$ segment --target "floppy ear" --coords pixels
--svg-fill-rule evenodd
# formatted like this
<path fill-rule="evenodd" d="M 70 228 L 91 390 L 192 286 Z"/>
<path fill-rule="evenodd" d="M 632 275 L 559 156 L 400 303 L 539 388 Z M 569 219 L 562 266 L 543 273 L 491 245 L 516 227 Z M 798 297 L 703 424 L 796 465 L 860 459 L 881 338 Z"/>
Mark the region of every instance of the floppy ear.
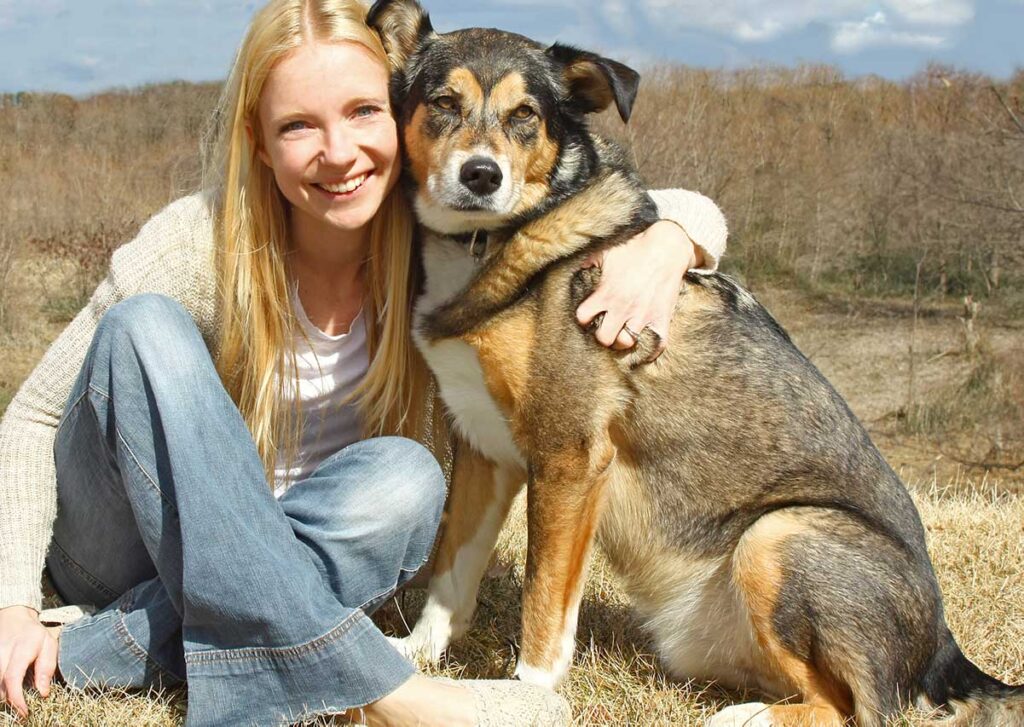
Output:
<path fill-rule="evenodd" d="M 602 111 L 614 101 L 620 116 L 624 122 L 628 122 L 638 90 L 640 77 L 636 71 L 616 61 L 557 42 L 546 50 L 547 55 L 562 64 L 564 77 L 572 99 L 584 113 Z"/>
<path fill-rule="evenodd" d="M 420 45 L 424 39 L 434 33 L 429 17 L 417 0 L 377 0 L 370 9 L 366 18 L 367 25 L 379 32 L 393 71 L 403 70 L 409 58 Z"/>

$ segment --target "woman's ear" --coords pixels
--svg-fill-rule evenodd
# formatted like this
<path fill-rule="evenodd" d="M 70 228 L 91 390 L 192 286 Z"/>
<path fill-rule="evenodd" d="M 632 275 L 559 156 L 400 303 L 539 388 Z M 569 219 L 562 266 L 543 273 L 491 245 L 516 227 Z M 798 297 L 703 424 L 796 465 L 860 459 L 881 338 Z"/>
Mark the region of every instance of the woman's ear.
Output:
<path fill-rule="evenodd" d="M 433 36 L 434 32 L 429 17 L 417 0 L 377 0 L 369 11 L 366 20 L 368 26 L 378 31 L 394 72 L 405 69 L 407 61 L 427 37 Z"/>
<path fill-rule="evenodd" d="M 602 111 L 614 101 L 620 116 L 624 122 L 628 122 L 639 87 L 640 76 L 637 72 L 621 63 L 571 46 L 556 43 L 547 49 L 546 54 L 562 65 L 564 78 L 568 87 L 571 99 L 582 112 L 587 113 Z"/>

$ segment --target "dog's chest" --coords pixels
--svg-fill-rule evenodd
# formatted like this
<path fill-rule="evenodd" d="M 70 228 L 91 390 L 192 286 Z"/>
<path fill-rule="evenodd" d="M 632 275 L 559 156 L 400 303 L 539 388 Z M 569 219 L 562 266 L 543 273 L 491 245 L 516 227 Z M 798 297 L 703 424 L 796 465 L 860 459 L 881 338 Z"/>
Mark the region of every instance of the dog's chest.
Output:
<path fill-rule="evenodd" d="M 423 259 L 426 277 L 424 292 L 416 302 L 414 317 L 414 339 L 425 360 L 437 379 L 442 397 L 461 435 L 482 454 L 497 463 L 525 467 L 525 460 L 514 442 L 508 418 L 493 397 L 477 347 L 459 339 L 427 340 L 419 333 L 419 321 L 465 287 L 474 274 L 475 262 L 463 245 L 449 241 L 429 240 L 424 244 Z"/>

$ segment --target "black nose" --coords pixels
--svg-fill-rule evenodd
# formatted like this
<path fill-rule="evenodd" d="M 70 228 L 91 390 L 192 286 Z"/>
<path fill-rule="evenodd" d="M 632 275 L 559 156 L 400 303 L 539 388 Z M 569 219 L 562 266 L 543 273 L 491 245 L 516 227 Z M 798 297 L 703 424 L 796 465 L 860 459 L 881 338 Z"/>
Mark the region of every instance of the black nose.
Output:
<path fill-rule="evenodd" d="M 492 160 L 482 157 L 472 157 L 463 164 L 460 173 L 460 181 L 467 187 L 475 193 L 482 196 L 490 195 L 500 188 L 503 175 L 498 165 Z"/>

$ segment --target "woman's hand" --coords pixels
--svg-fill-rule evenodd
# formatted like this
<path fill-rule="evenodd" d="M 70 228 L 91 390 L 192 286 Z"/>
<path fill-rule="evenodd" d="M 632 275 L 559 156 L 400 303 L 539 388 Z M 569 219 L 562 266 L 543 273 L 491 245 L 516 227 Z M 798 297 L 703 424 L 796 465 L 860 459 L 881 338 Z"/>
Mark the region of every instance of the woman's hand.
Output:
<path fill-rule="evenodd" d="M 638 334 L 646 327 L 658 335 L 659 341 L 651 360 L 656 359 L 667 346 L 670 326 L 685 272 L 702 264 L 703 256 L 700 249 L 679 226 L 663 219 L 623 244 L 604 250 L 587 260 L 586 266 L 597 265 L 602 269 L 599 286 L 577 309 L 577 321 L 585 327 L 600 313 L 606 313 L 594 335 L 601 344 L 619 350 L 631 348 L 637 343 L 629 331 Z"/>
<path fill-rule="evenodd" d="M 57 666 L 58 642 L 40 622 L 38 612 L 22 605 L 0 609 L 0 703 L 7 700 L 23 719 L 28 715 L 28 709 L 23 690 L 23 682 L 30 668 L 34 674 L 34 686 L 43 698 L 49 695 L 51 681 Z"/>

